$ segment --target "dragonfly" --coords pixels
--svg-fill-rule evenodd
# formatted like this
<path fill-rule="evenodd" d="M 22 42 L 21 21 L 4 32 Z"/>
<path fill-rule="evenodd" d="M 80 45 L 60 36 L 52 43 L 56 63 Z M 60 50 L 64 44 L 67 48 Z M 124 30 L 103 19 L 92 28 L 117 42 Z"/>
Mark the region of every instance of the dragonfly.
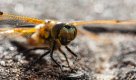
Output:
<path fill-rule="evenodd" d="M 25 37 L 29 35 L 29 37 L 27 37 L 27 42 L 31 45 L 35 47 L 29 50 L 42 49 L 47 50 L 47 52 L 43 53 L 40 57 L 36 59 L 33 63 L 34 64 L 44 57 L 45 56 L 49 54 L 50 54 L 51 59 L 55 64 L 61 68 L 62 67 L 54 58 L 53 54 L 55 50 L 57 50 L 64 55 L 65 58 L 67 62 L 68 67 L 71 68 L 69 64 L 68 57 L 67 59 L 66 53 L 60 48 L 63 46 L 75 57 L 77 58 L 79 56 L 71 50 L 68 46 L 68 44 L 76 38 L 78 30 L 77 31 L 77 27 L 85 25 L 96 24 L 130 24 L 136 24 L 136 21 L 134 20 L 122 20 L 124 21 L 116 20 L 97 20 L 81 21 L 63 22 L 61 22 L 53 20 L 43 20 L 35 18 L 32 18 L 24 16 L 19 16 L 6 13 L 0 11 L 0 22 L 4 22 L 11 23 L 14 21 L 20 21 L 33 24 L 37 25 L 33 27 L 26 26 L 28 25 L 22 27 L 8 28 L 0 28 L 0 34 L 17 34 L 21 36 Z M 17 22 L 16 25 L 16 26 L 20 26 Z"/>

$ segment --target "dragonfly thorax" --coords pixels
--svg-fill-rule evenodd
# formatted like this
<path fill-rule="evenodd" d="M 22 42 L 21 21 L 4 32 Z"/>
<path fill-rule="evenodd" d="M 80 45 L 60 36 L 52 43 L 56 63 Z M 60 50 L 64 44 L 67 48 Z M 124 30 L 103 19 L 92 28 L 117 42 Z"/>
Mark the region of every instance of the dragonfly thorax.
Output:
<path fill-rule="evenodd" d="M 56 24 L 53 28 L 51 32 L 51 36 L 55 39 L 58 39 L 62 45 L 66 45 L 72 41 L 74 38 L 75 40 L 75 38 L 77 34 L 77 30 L 75 26 L 69 24 L 63 23 L 58 23 L 60 24 Z"/>

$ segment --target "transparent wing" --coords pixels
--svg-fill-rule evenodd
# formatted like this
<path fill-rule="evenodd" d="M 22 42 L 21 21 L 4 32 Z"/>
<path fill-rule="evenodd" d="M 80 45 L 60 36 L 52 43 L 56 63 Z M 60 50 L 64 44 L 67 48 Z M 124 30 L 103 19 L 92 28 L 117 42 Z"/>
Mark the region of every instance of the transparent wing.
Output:
<path fill-rule="evenodd" d="M 8 24 L 14 24 L 12 25 L 16 24 L 16 25 L 20 23 L 26 23 L 37 24 L 41 24 L 46 22 L 43 20 L 38 19 L 34 18 L 31 18 L 23 16 L 18 16 L 5 13 L 1 12 L 0 13 L 0 24 L 5 24 L 3 23 Z"/>
<path fill-rule="evenodd" d="M 130 24 L 136 24 L 136 20 L 121 20 L 123 21 L 119 20 L 93 20 L 89 21 L 80 21 L 72 22 L 68 23 L 76 26 L 88 25 L 91 24 L 105 24 L 114 25 L 119 24 L 123 25 Z"/>
<path fill-rule="evenodd" d="M 4 35 L 12 37 L 13 36 L 21 36 L 26 37 L 33 34 L 36 30 L 35 28 L 0 28 L 0 35 Z"/>
<path fill-rule="evenodd" d="M 91 33 L 93 32 L 88 30 L 91 29 L 94 30 L 94 29 L 91 28 L 95 28 L 96 31 L 97 28 L 97 30 L 100 29 L 99 31 L 102 29 L 110 30 L 111 31 L 115 31 L 113 30 L 120 32 L 124 31 L 122 32 L 128 32 L 135 33 L 136 25 L 135 27 L 136 23 L 136 20 L 121 20 L 123 21 L 117 20 L 94 20 L 90 21 L 80 21 L 72 22 L 68 23 L 71 24 L 77 27 L 80 26 L 78 27 L 85 25 L 89 25 L 85 27 L 88 27 L 88 29 L 87 31 L 82 29 L 80 30 L 79 31 L 80 27 L 78 30 L 78 33 L 83 34 L 86 36 L 91 38 L 92 39 L 96 40 L 97 41 L 101 41 L 99 40 L 109 42 L 110 40 L 103 38 L 102 38 L 98 35 L 94 33 Z M 91 24 L 99 25 L 103 25 L 101 26 L 91 26 Z M 114 26 L 115 24 L 117 26 Z M 130 25 L 132 26 L 127 26 Z M 113 26 L 111 26 L 112 24 Z M 109 26 L 106 26 L 107 25 Z"/>

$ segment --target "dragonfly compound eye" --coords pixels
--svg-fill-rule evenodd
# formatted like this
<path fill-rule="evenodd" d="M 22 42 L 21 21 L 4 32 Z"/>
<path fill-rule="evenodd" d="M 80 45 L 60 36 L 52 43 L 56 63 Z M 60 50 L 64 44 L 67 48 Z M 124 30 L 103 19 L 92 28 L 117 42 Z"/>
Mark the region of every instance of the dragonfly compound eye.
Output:
<path fill-rule="evenodd" d="M 62 45 L 66 45 L 72 41 L 74 38 L 75 40 L 75 38 L 77 34 L 77 30 L 75 26 L 63 23 L 59 23 L 61 24 L 57 24 L 53 27 L 52 32 L 52 37 L 54 37 L 54 38 L 59 40 Z"/>
<path fill-rule="evenodd" d="M 75 26 L 71 25 L 64 25 L 60 30 L 58 35 L 58 39 L 59 39 L 62 45 L 66 45 L 72 41 L 74 38 L 75 40 L 75 38 L 77 34 L 77 28 L 76 30 Z"/>

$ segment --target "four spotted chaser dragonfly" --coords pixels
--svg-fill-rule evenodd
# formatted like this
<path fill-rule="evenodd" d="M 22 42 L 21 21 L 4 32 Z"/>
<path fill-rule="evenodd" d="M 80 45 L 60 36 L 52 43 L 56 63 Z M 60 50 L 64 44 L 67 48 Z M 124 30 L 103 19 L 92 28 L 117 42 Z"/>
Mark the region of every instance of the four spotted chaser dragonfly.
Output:
<path fill-rule="evenodd" d="M 0 34 L 13 34 L 11 33 L 17 34 L 21 36 L 25 36 L 29 35 L 31 36 L 27 37 L 27 40 L 30 45 L 34 46 L 34 49 L 43 49 L 47 50 L 47 52 L 43 54 L 33 62 L 35 63 L 48 54 L 50 54 L 50 56 L 53 62 L 60 67 L 62 66 L 54 59 L 53 55 L 53 51 L 56 50 L 60 51 L 64 56 L 66 60 L 69 67 L 70 67 L 67 57 L 65 53 L 61 48 L 61 46 L 65 46 L 65 47 L 73 56 L 77 57 L 77 55 L 67 46 L 70 42 L 76 38 L 77 32 L 78 31 L 76 27 L 89 24 L 132 24 L 134 23 L 135 25 L 136 21 L 134 20 L 121 21 L 117 20 L 101 20 L 83 21 L 78 21 L 65 23 L 51 20 L 41 20 L 39 19 L 26 17 L 22 16 L 18 16 L 5 13 L 1 12 L 0 13 L 0 22 L 3 21 L 13 22 L 11 21 L 13 20 L 17 20 L 29 23 L 35 24 L 36 26 L 32 28 L 33 27 L 24 27 L 10 28 L 0 28 Z M 31 50 L 33 50 L 32 48 Z"/>

